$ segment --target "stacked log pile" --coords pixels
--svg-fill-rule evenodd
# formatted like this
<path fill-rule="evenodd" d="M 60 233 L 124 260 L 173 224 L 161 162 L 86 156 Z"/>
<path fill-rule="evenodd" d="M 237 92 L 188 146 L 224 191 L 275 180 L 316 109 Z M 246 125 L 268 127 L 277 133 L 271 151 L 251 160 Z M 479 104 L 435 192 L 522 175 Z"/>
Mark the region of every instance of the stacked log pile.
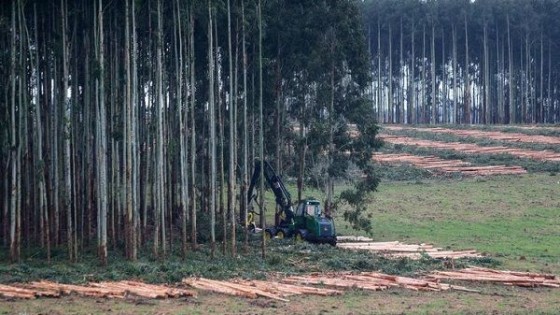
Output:
<path fill-rule="evenodd" d="M 60 297 L 60 292 L 56 290 L 45 289 L 41 290 L 37 290 L 25 288 L 18 286 L 6 285 L 0 284 L 0 297 L 8 298 L 27 299 L 34 299 L 38 297 Z"/>
<path fill-rule="evenodd" d="M 184 278 L 182 283 L 197 289 L 209 291 L 217 293 L 254 299 L 260 296 L 281 301 L 288 301 L 285 297 L 296 295 L 308 294 L 325 296 L 342 294 L 342 291 L 331 289 L 318 288 L 306 286 L 286 284 L 274 281 L 243 280 L 221 281 L 201 278 Z"/>
<path fill-rule="evenodd" d="M 398 276 L 390 275 L 374 272 L 363 272 L 358 274 L 339 273 L 323 274 L 315 274 L 303 276 L 294 276 L 283 279 L 282 282 L 289 283 L 310 285 L 308 284 L 322 285 L 339 288 L 356 288 L 366 290 L 376 291 L 385 290 L 392 287 L 398 287 L 418 291 L 443 291 L 451 289 L 466 291 L 475 291 L 464 287 L 445 284 L 438 281 L 424 280 Z"/>
<path fill-rule="evenodd" d="M 76 294 L 83 297 L 106 298 L 116 298 L 123 299 L 131 295 L 139 297 L 153 299 L 174 298 L 188 296 L 196 296 L 196 292 L 188 290 L 172 288 L 161 285 L 152 285 L 134 281 L 109 282 L 91 283 L 87 285 L 78 285 L 64 284 L 47 281 L 39 281 L 26 284 L 19 284 L 15 286 L 0 285 L 0 296 L 11 298 L 17 298 L 32 299 L 38 297 L 58 297 L 65 295 Z"/>
<path fill-rule="evenodd" d="M 401 258 L 419 259 L 426 255 L 432 258 L 439 259 L 477 258 L 484 257 L 475 250 L 451 251 L 442 249 L 429 244 L 405 244 L 398 241 L 394 241 L 392 242 L 358 242 L 338 243 L 336 247 L 355 250 L 366 250 L 380 253 L 388 257 Z"/>
<path fill-rule="evenodd" d="M 380 138 L 389 143 L 413 146 L 426 147 L 445 150 L 451 150 L 469 154 L 508 154 L 522 158 L 526 158 L 544 161 L 560 162 L 560 153 L 547 150 L 538 151 L 500 146 L 480 146 L 476 144 L 455 142 L 445 142 L 420 139 L 402 136 L 385 135 L 381 135 Z"/>
<path fill-rule="evenodd" d="M 288 301 L 287 297 L 295 295 L 310 295 L 329 296 L 343 294 L 345 289 L 354 288 L 375 291 L 385 290 L 391 288 L 402 288 L 417 291 L 436 291 L 457 290 L 469 292 L 478 292 L 463 286 L 454 285 L 440 282 L 442 280 L 453 280 L 496 283 L 511 286 L 560 288 L 560 279 L 554 275 L 509 271 L 503 271 L 477 267 L 473 267 L 456 271 L 437 271 L 421 279 L 391 275 L 375 272 L 347 273 L 319 273 L 281 278 L 274 281 L 242 280 L 219 281 L 201 278 L 185 278 L 181 283 L 197 289 L 235 296 L 254 299 L 258 297 L 263 297 L 281 301 Z M 86 286 L 63 284 L 45 281 L 39 281 L 26 284 L 0 285 L 0 297 L 8 298 L 29 299 L 40 297 L 60 297 L 65 295 L 76 294 L 83 297 L 106 298 L 126 298 L 131 295 L 150 299 L 165 298 L 174 298 L 186 296 L 196 296 L 195 292 L 188 290 L 156 285 L 151 285 L 140 282 L 129 281 L 91 283 Z M 310 285 L 317 285 L 321 287 L 315 287 Z"/>
<path fill-rule="evenodd" d="M 373 160 L 381 163 L 402 164 L 410 164 L 417 167 L 444 174 L 459 173 L 466 175 L 475 176 L 502 175 L 510 175 L 527 173 L 526 170 L 519 166 L 491 165 L 493 166 L 472 166 L 468 162 L 460 160 L 446 160 L 433 156 L 419 156 L 408 154 L 385 154 L 377 153 L 372 156 Z"/>
<path fill-rule="evenodd" d="M 508 286 L 531 287 L 541 287 L 560 288 L 560 278 L 554 275 L 543 274 L 524 272 L 519 272 L 504 270 L 505 271 L 478 267 L 472 267 L 456 271 L 436 271 L 425 278 L 430 281 L 447 280 L 456 280 L 476 282 L 486 282 L 502 284 Z"/>

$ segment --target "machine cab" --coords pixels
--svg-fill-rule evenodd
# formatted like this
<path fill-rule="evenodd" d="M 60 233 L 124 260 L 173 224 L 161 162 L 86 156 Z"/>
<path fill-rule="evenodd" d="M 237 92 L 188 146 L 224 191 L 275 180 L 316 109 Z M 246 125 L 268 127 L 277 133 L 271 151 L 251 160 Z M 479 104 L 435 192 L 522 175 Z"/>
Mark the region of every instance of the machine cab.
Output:
<path fill-rule="evenodd" d="M 298 217 L 307 216 L 316 217 L 320 217 L 322 214 L 322 210 L 319 201 L 311 199 L 307 199 L 301 201 L 296 210 L 296 214 L 294 214 Z"/>

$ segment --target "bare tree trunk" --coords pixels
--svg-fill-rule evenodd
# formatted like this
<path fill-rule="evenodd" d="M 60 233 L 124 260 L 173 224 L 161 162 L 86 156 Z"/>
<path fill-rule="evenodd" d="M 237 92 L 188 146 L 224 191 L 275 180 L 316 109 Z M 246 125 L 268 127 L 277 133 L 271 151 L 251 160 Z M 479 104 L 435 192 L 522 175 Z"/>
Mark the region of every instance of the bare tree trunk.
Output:
<path fill-rule="evenodd" d="M 166 174 L 164 171 L 164 149 L 163 145 L 164 141 L 164 115 L 165 105 L 163 91 L 163 71 L 162 52 L 163 48 L 162 13 L 162 2 L 159 0 L 157 2 L 157 31 L 158 37 L 156 52 L 156 81 L 157 95 L 156 110 L 157 120 L 156 155 L 156 166 L 155 170 L 157 175 L 154 176 L 156 185 L 156 209 L 155 214 L 156 220 L 154 232 L 154 255 L 159 257 L 160 241 L 160 232 L 161 234 L 161 249 L 164 256 L 166 252 L 165 225 L 166 203 L 165 192 L 165 182 L 164 178 Z"/>
<path fill-rule="evenodd" d="M 464 105 L 464 121 L 467 125 L 471 123 L 471 107 L 470 96 L 471 98 L 470 90 L 469 63 L 469 51 L 468 30 L 467 17 L 465 12 L 464 18 L 465 38 L 465 69 L 464 71 L 465 79 L 464 79 L 466 87 L 465 86 Z"/>
<path fill-rule="evenodd" d="M 248 119 L 247 112 L 248 108 L 247 95 L 247 59 L 246 42 L 245 19 L 245 8 L 244 4 L 245 0 L 241 0 L 242 20 L 242 47 L 243 69 L 243 144 L 243 153 L 242 180 L 241 195 L 242 205 L 240 213 L 242 222 L 244 222 L 244 250 L 246 254 L 248 251 L 248 239 L 249 235 L 248 226 L 248 196 L 247 198 L 249 180 L 248 153 Z"/>
<path fill-rule="evenodd" d="M 232 257 L 235 257 L 236 253 L 235 216 L 235 202 L 234 198 L 235 194 L 235 161 L 234 159 L 236 147 L 235 138 L 235 130 L 234 113 L 236 110 L 236 106 L 235 102 L 236 96 L 235 88 L 233 85 L 233 69 L 232 50 L 231 27 L 231 15 L 230 0 L 228 0 L 227 3 L 228 27 L 228 43 L 229 65 L 229 104 L 228 108 L 229 114 L 229 145 L 228 190 L 228 211 L 230 215 L 231 227 L 231 249 Z"/>
<path fill-rule="evenodd" d="M 541 30 L 540 37 L 540 80 L 539 78 L 540 85 L 539 89 L 540 93 L 538 105 L 538 112 L 537 123 L 543 123 L 545 122 L 544 117 L 544 96 L 543 92 L 544 88 L 544 74 L 543 76 L 544 70 L 544 40 L 542 31 Z"/>
<path fill-rule="evenodd" d="M 453 102 L 453 109 L 452 114 L 451 123 L 455 124 L 458 121 L 457 116 L 458 112 L 457 108 L 458 98 L 457 75 L 457 42 L 456 44 L 457 37 L 456 30 L 456 26 L 454 23 L 452 26 L 452 60 L 452 80 Z"/>
<path fill-rule="evenodd" d="M 397 122 L 401 124 L 405 122 L 405 112 L 404 108 L 405 92 L 405 72 L 403 53 L 403 45 L 404 47 L 403 38 L 403 20 L 401 16 L 400 23 L 400 37 L 399 35 L 400 40 L 399 59 L 399 72 L 400 80 L 399 95 L 398 114 L 398 118 Z"/>
<path fill-rule="evenodd" d="M 261 0 L 258 0 L 257 5 L 258 27 L 259 32 L 258 39 L 258 59 L 259 89 L 259 155 L 262 161 L 264 161 L 264 133 L 263 126 L 264 128 L 263 119 L 263 74 L 262 61 L 263 57 L 262 40 L 262 4 Z M 265 217 L 264 190 L 264 172 L 260 171 L 260 176 L 259 199 L 261 207 L 260 212 L 260 224 L 263 231 L 261 241 L 261 255 L 264 260 L 266 257 L 266 240 L 264 231 L 266 227 Z"/>
<path fill-rule="evenodd" d="M 98 203 L 99 210 L 98 215 L 98 253 L 101 265 L 107 265 L 107 209 L 108 204 L 107 189 L 107 163 L 106 132 L 106 112 L 105 105 L 104 60 L 104 46 L 103 15 L 103 5 L 102 0 L 98 0 L 98 38 L 96 42 L 98 46 L 99 78 L 96 79 L 98 88 L 98 151 L 98 168 L 99 172 Z"/>
<path fill-rule="evenodd" d="M 186 258 L 187 250 L 187 210 L 189 205 L 188 194 L 187 152 L 187 141 L 188 133 L 184 113 L 188 112 L 183 105 L 183 93 L 182 89 L 183 83 L 183 51 L 181 17 L 180 1 L 176 0 L 175 3 L 177 15 L 175 18 L 175 25 L 176 31 L 174 32 L 175 42 L 175 52 L 176 58 L 175 63 L 175 69 L 177 77 L 177 95 L 176 97 L 177 115 L 179 119 L 180 164 L 181 192 L 181 203 L 180 201 L 181 215 L 182 255 L 184 260 Z"/>
<path fill-rule="evenodd" d="M 412 21 L 411 40 L 411 54 L 410 67 L 409 86 L 408 98 L 409 100 L 407 114 L 407 123 L 409 124 L 418 123 L 417 119 L 416 108 L 416 70 L 415 41 L 416 26 L 414 20 Z"/>
<path fill-rule="evenodd" d="M 513 50 L 511 36 L 510 18 L 509 13 L 506 18 L 507 23 L 508 43 L 508 85 L 509 91 L 508 95 L 509 111 L 509 123 L 512 124 L 516 122 L 516 106 L 514 94 L 514 88 L 515 86 L 513 74 Z"/>
<path fill-rule="evenodd" d="M 138 184 L 139 182 L 139 176 L 138 135 L 138 108 L 140 105 L 138 95 L 138 80 L 137 57 L 138 46 L 136 28 L 136 14 L 135 1 L 131 1 L 132 29 L 132 44 L 131 59 L 132 63 L 131 68 L 132 84 L 131 88 L 132 92 L 132 113 L 130 130 L 132 157 L 132 185 L 131 189 L 132 195 L 132 216 L 132 232 L 130 236 L 132 238 L 131 243 L 131 259 L 136 261 L 138 253 L 138 246 L 140 243 L 140 213 L 139 190 Z"/>
<path fill-rule="evenodd" d="M 553 105 L 554 100 L 550 97 L 552 97 L 551 92 L 552 70 L 552 54 L 551 52 L 552 46 L 550 38 L 548 41 L 548 71 L 547 94 L 548 118 L 546 121 L 549 123 L 557 123 L 554 116 Z"/>
<path fill-rule="evenodd" d="M 437 122 L 444 123 L 449 123 L 449 119 L 447 103 L 447 99 L 448 95 L 447 94 L 448 90 L 447 83 L 446 66 L 447 62 L 445 46 L 445 34 L 443 28 L 441 33 L 442 37 L 442 59 L 441 63 L 442 71 L 442 76 L 441 80 L 442 84 L 442 92 L 440 104 L 442 113 L 442 117 Z M 439 113 L 438 116 L 439 118 Z"/>
<path fill-rule="evenodd" d="M 47 255 L 47 262 L 50 263 L 51 257 L 50 230 L 48 207 L 47 208 L 48 203 L 45 184 L 45 169 L 43 157 L 43 130 L 41 114 L 41 99 L 39 89 L 40 84 L 41 86 L 40 76 L 36 73 L 35 81 L 37 85 L 34 93 L 34 97 L 36 102 L 35 111 L 35 127 L 37 144 L 36 145 L 36 158 L 38 174 L 38 185 L 39 193 L 38 197 L 39 203 L 40 227 L 41 240 L 40 241 L 41 246 L 46 245 Z M 38 32 L 37 9 L 36 3 L 34 6 L 34 25 L 35 32 L 34 39 L 36 44 L 38 44 Z M 36 48 L 35 59 L 35 69 L 39 72 L 39 50 Z"/>
<path fill-rule="evenodd" d="M 377 91 L 377 101 L 378 117 L 378 121 L 381 122 L 386 123 L 383 104 L 382 96 L 383 90 L 383 86 L 381 80 L 381 72 L 382 68 L 381 61 L 381 29 L 380 18 L 378 15 L 377 26 L 378 31 L 377 36 L 378 41 L 377 42 L 377 52 L 378 56 L 377 61 L 378 61 L 377 74 L 377 82 L 378 86 Z"/>
<path fill-rule="evenodd" d="M 431 42 L 431 85 L 432 86 L 431 91 L 432 96 L 431 103 L 431 110 L 430 123 L 434 125 L 437 121 L 437 116 L 436 118 L 437 113 L 436 106 L 437 108 L 436 93 L 436 75 L 435 66 L 436 62 L 435 57 L 435 28 L 434 21 L 432 21 Z"/>
<path fill-rule="evenodd" d="M 10 76 L 11 80 L 11 167 L 11 178 L 10 211 L 10 260 L 14 263 L 20 261 L 20 245 L 18 242 L 18 238 L 19 228 L 18 223 L 20 215 L 20 210 L 18 206 L 18 200 L 20 197 L 20 186 L 19 169 L 21 148 L 17 142 L 16 108 L 18 107 L 16 103 L 16 18 L 16 4 L 12 2 L 12 42 Z"/>
<path fill-rule="evenodd" d="M 487 124 L 491 123 L 490 110 L 490 97 L 489 66 L 489 60 L 488 37 L 488 28 L 486 20 L 483 27 L 483 43 L 484 65 L 484 100 L 482 112 L 483 112 L 483 119 L 482 123 Z"/>
<path fill-rule="evenodd" d="M 421 123 L 428 123 L 427 116 L 427 102 L 426 79 L 427 75 L 426 74 L 427 70 L 426 61 L 426 26 L 427 25 L 423 24 L 423 34 L 422 39 L 423 43 L 422 50 L 422 61 L 421 70 L 422 74 L 421 85 L 420 91 L 421 89 Z"/>
<path fill-rule="evenodd" d="M 388 51 L 389 57 L 389 66 L 388 73 L 389 77 L 388 82 L 388 122 L 391 123 L 395 123 L 394 116 L 393 92 L 393 68 L 392 54 L 393 56 L 392 49 L 392 27 L 393 26 L 389 25 L 388 45 L 389 49 Z"/>
<path fill-rule="evenodd" d="M 196 90 L 195 72 L 194 35 L 194 4 L 192 4 L 189 13 L 189 32 L 190 54 L 190 81 L 192 85 L 190 111 L 191 117 L 191 179 L 192 193 L 191 193 L 193 200 L 191 204 L 191 239 L 192 249 L 196 251 L 197 243 L 197 217 L 196 188 L 195 184 L 196 176 L 196 135 L 195 128 L 196 124 L 195 119 L 195 110 L 196 100 L 195 96 Z"/>
<path fill-rule="evenodd" d="M 209 136 L 210 134 L 209 147 L 210 179 L 209 186 L 210 215 L 211 249 L 211 257 L 214 259 L 216 242 L 215 227 L 216 203 L 216 133 L 215 110 L 214 87 L 214 60 L 213 53 L 214 49 L 213 44 L 213 15 L 212 11 L 211 0 L 208 0 L 208 7 L 209 23 L 208 40 L 209 46 L 208 50 L 209 76 L 209 105 L 208 109 L 209 121 Z"/>

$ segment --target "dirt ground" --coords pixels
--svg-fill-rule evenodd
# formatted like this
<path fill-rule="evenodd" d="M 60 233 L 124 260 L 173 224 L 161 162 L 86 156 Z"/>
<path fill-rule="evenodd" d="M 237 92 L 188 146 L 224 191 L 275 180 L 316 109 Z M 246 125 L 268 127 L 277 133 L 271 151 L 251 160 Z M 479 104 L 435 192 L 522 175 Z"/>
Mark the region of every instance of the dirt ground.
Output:
<path fill-rule="evenodd" d="M 344 295 L 329 297 L 307 296 L 295 296 L 290 298 L 290 302 L 280 302 L 262 298 L 250 299 L 232 297 L 200 291 L 197 298 L 189 298 L 158 300 L 132 299 L 123 300 L 111 299 L 95 299 L 72 297 L 65 297 L 58 299 L 49 299 L 0 301 L 0 314 L 110 314 L 353 314 L 471 314 L 524 314 L 535 313 L 556 314 L 560 313 L 560 289 L 534 289 L 507 287 L 491 285 L 481 285 L 476 287 L 481 293 L 470 293 L 453 291 L 439 292 L 413 292 L 401 289 L 392 289 L 380 292 L 373 292 L 358 290 L 347 291 Z"/>

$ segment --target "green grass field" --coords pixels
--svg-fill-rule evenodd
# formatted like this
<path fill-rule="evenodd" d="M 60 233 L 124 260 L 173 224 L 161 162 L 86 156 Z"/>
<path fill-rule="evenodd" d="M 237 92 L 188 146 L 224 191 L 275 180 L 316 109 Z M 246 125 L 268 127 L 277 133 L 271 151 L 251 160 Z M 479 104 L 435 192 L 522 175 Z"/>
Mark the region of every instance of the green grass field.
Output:
<path fill-rule="evenodd" d="M 553 176 L 546 174 L 529 174 L 522 176 L 507 176 L 480 178 L 471 178 L 460 180 L 430 180 L 422 182 L 394 182 L 382 184 L 370 207 L 374 223 L 374 238 L 380 240 L 398 240 L 431 243 L 452 249 L 476 249 L 500 260 L 506 268 L 511 268 L 560 274 L 560 200 L 557 195 L 560 190 L 560 176 Z"/>

